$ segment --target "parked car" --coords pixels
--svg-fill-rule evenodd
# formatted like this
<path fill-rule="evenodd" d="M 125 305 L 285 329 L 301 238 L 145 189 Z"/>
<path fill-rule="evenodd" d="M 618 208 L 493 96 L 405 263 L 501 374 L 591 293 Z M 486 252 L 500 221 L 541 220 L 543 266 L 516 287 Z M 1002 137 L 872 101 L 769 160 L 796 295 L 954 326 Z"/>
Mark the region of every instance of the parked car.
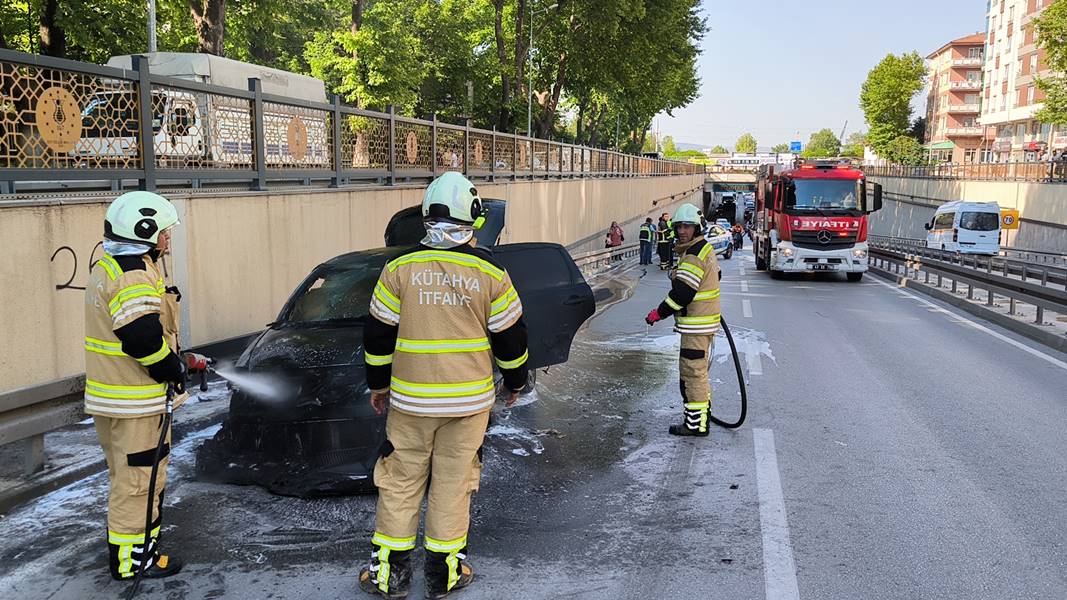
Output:
<path fill-rule="evenodd" d="M 994 255 L 1000 252 L 1001 217 L 999 205 L 995 202 L 972 202 L 956 201 L 946 203 L 938 207 L 930 223 L 925 224 L 927 232 L 927 247 L 931 248 L 963 253 Z"/>
<path fill-rule="evenodd" d="M 198 450 L 197 475 L 207 480 L 262 485 L 275 493 L 305 497 L 373 491 L 372 474 L 384 436 L 385 418 L 373 412 L 365 379 L 362 333 L 375 283 L 384 265 L 420 239 L 424 233 L 419 206 L 395 214 L 386 231 L 387 247 L 344 254 L 316 266 L 285 303 L 276 320 L 247 346 L 235 365 L 237 384 L 233 386 L 229 413 L 219 432 Z M 489 212 L 485 225 L 476 233 L 479 246 L 491 246 L 494 258 L 508 270 L 523 304 L 529 335 L 529 367 L 532 377 L 537 369 L 567 361 L 572 340 L 580 326 L 595 312 L 593 292 L 564 247 L 552 243 L 495 244 L 505 221 L 503 201 L 485 200 Z M 243 375 L 268 382 L 272 392 L 267 395 L 241 383 Z"/>
<path fill-rule="evenodd" d="M 729 230 L 732 226 L 731 222 L 724 218 L 720 218 L 716 220 L 714 224 L 724 229 Z"/>
<path fill-rule="evenodd" d="M 710 224 L 705 233 L 705 239 L 712 244 L 714 251 L 725 259 L 731 259 L 733 252 L 733 248 L 732 237 L 728 230 L 717 224 Z"/>

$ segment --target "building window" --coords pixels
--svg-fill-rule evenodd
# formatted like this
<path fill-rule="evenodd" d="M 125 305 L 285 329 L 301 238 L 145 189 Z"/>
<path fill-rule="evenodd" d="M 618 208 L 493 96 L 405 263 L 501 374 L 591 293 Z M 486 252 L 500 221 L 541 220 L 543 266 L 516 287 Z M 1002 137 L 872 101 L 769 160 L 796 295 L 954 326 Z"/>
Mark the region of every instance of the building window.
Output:
<path fill-rule="evenodd" d="M 1027 87 L 1027 104 L 1030 105 L 1034 104 L 1035 94 L 1035 86 L 1031 85 Z M 1035 126 L 1037 123 L 1035 121 Z"/>
<path fill-rule="evenodd" d="M 1015 132 L 1015 137 L 1017 142 L 1021 142 L 1026 132 L 1026 123 L 1020 123 L 1016 125 Z"/>
<path fill-rule="evenodd" d="M 1041 126 L 1040 122 L 1036 121 L 1031 121 L 1031 136 L 1038 136 L 1041 130 Z"/>
<path fill-rule="evenodd" d="M 982 47 L 971 47 L 968 51 L 968 57 L 973 59 L 974 58 L 981 58 L 982 54 Z"/>
<path fill-rule="evenodd" d="M 1030 61 L 1029 65 L 1031 74 L 1036 74 L 1038 69 L 1038 56 L 1036 52 L 1030 56 Z"/>
<path fill-rule="evenodd" d="M 964 163 L 975 163 L 977 156 L 977 149 L 968 149 L 964 151 Z"/>

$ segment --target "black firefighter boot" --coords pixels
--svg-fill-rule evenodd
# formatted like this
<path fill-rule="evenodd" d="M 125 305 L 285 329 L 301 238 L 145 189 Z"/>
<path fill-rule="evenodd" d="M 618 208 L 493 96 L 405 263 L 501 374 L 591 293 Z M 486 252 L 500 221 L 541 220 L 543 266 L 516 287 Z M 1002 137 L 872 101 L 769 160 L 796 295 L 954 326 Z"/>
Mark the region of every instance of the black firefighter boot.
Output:
<path fill-rule="evenodd" d="M 452 593 L 470 585 L 474 578 L 474 573 L 470 564 L 466 562 L 466 547 L 457 552 L 436 552 L 427 549 L 425 565 L 426 589 L 426 599 L 439 600 L 447 597 Z"/>
<path fill-rule="evenodd" d="M 118 580 L 133 579 L 140 568 L 142 558 L 145 554 L 142 542 L 145 536 L 135 534 L 127 535 L 109 531 L 109 564 L 112 577 Z M 182 561 L 176 557 L 159 553 L 158 546 L 159 519 L 153 529 L 155 535 L 150 537 L 149 549 L 147 553 L 149 562 L 145 568 L 142 576 L 146 579 L 157 579 L 169 577 L 178 574 L 183 566 Z"/>
<path fill-rule="evenodd" d="M 371 565 L 362 569 L 359 575 L 359 585 L 361 590 L 369 594 L 376 595 L 390 599 L 402 599 L 407 597 L 410 591 L 411 572 L 410 565 L 410 558 L 411 550 L 399 551 L 375 547 L 371 557 Z M 380 555 L 385 552 L 385 556 Z"/>
<path fill-rule="evenodd" d="M 682 424 L 678 425 L 671 425 L 669 428 L 669 434 L 679 436 L 686 436 L 705 437 L 709 435 L 708 422 L 708 418 L 710 411 L 710 401 L 703 402 L 684 402 L 684 420 Z"/>

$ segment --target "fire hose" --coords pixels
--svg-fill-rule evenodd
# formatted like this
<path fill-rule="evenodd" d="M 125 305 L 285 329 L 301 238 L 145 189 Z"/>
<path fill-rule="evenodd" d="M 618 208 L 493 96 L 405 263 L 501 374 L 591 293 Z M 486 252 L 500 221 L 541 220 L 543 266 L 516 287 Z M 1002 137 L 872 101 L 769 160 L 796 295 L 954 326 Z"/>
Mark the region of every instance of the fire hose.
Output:
<path fill-rule="evenodd" d="M 725 319 L 721 319 L 722 329 L 729 344 L 737 377 L 740 393 L 740 414 L 736 422 L 728 422 L 718 418 L 713 415 L 709 415 L 710 421 L 722 427 L 729 429 L 735 429 L 741 426 L 745 420 L 747 415 L 747 393 L 743 373 L 735 343 Z"/>
<path fill-rule="evenodd" d="M 145 527 L 140 564 L 131 586 L 126 596 L 126 600 L 132 600 L 137 594 L 145 570 L 149 564 L 152 553 L 156 551 L 151 537 L 153 506 L 155 499 L 155 489 L 162 452 L 166 444 L 167 434 L 171 429 L 173 413 L 173 401 L 176 390 L 176 386 L 172 384 L 167 386 L 165 409 L 158 439 L 153 458 L 149 482 L 147 501 Z M 213 360 L 198 356 L 202 363 L 199 373 L 199 390 L 207 391 L 207 376 Z"/>

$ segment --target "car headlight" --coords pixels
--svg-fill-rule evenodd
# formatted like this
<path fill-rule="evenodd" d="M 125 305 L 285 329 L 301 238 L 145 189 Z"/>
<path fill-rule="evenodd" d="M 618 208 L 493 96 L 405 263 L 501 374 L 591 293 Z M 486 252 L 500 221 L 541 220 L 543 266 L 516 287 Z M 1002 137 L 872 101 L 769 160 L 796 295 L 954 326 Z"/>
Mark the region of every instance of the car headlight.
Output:
<path fill-rule="evenodd" d="M 790 247 L 780 247 L 779 250 L 783 257 L 792 257 L 794 254 L 794 249 Z"/>
<path fill-rule="evenodd" d="M 853 252 L 854 257 L 858 259 L 863 259 L 867 257 L 868 253 L 867 249 L 854 249 Z"/>

